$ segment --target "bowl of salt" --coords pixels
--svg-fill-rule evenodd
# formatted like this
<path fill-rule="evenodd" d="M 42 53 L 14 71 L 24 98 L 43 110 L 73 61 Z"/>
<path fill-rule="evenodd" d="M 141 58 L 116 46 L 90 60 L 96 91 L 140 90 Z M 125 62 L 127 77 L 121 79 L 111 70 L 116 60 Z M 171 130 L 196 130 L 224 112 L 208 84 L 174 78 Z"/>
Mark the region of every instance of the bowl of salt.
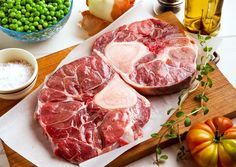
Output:
<path fill-rule="evenodd" d="M 35 84 L 37 79 L 38 71 L 38 66 L 36 58 L 29 52 L 25 50 L 17 48 L 10 48 L 6 49 L 0 50 L 0 98 L 5 99 L 19 99 L 24 97 L 25 96 L 31 91 Z"/>

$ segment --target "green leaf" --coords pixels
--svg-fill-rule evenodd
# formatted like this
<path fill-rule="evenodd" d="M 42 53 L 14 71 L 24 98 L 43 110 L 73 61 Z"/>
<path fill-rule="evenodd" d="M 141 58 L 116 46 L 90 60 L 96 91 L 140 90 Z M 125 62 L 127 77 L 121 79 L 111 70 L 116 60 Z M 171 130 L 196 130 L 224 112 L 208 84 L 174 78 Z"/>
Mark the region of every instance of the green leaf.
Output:
<path fill-rule="evenodd" d="M 168 156 L 164 154 L 165 155 L 161 155 L 160 158 L 160 160 L 167 160 L 168 158 Z"/>
<path fill-rule="evenodd" d="M 201 69 L 201 64 L 197 64 L 197 67 L 196 67 L 199 72 Z"/>
<path fill-rule="evenodd" d="M 199 113 L 197 112 L 195 112 L 199 109 L 197 108 L 196 108 L 191 111 L 191 112 L 193 116 L 195 116 Z"/>
<path fill-rule="evenodd" d="M 153 138 L 156 138 L 160 136 L 158 133 L 155 133 L 151 134 L 152 139 Z"/>
<path fill-rule="evenodd" d="M 202 76 L 200 75 L 198 75 L 196 79 L 199 81 L 203 80 L 202 79 Z"/>
<path fill-rule="evenodd" d="M 207 75 L 208 73 L 208 72 L 205 67 L 201 70 L 200 74 L 203 75 Z"/>
<path fill-rule="evenodd" d="M 201 46 L 203 42 L 204 44 L 205 40 L 204 36 L 203 36 L 199 34 L 198 35 L 198 41 L 199 39 Z"/>
<path fill-rule="evenodd" d="M 206 48 L 205 46 L 203 50 L 206 52 L 208 52 L 212 51 L 213 48 L 211 47 L 206 46 Z"/>
<path fill-rule="evenodd" d="M 201 81 L 201 85 L 202 87 L 205 86 L 206 83 L 203 81 Z"/>
<path fill-rule="evenodd" d="M 208 40 L 212 38 L 210 36 L 206 36 L 205 39 L 206 40 Z"/>
<path fill-rule="evenodd" d="M 205 116 L 209 111 L 208 107 L 207 106 L 203 106 L 202 109 Z"/>
<path fill-rule="evenodd" d="M 202 36 L 199 34 L 197 34 L 198 40 L 202 40 L 201 39 Z"/>
<path fill-rule="evenodd" d="M 202 98 L 203 101 L 206 102 L 210 99 L 205 95 L 203 95 Z"/>
<path fill-rule="evenodd" d="M 167 111 L 167 115 L 169 115 L 172 111 L 177 110 L 175 108 L 171 108 Z"/>
<path fill-rule="evenodd" d="M 202 95 L 201 94 L 197 94 L 194 98 L 195 101 L 201 101 Z"/>
<path fill-rule="evenodd" d="M 209 72 L 213 72 L 215 70 L 208 62 L 205 66 L 205 67 Z"/>
<path fill-rule="evenodd" d="M 187 117 L 184 122 L 185 127 L 189 127 L 191 124 L 191 119 L 188 117 Z"/>
<path fill-rule="evenodd" d="M 186 114 L 182 111 L 178 111 L 176 114 L 176 117 L 179 118 L 185 115 Z"/>
<path fill-rule="evenodd" d="M 211 88 L 213 84 L 212 80 L 208 77 L 207 78 L 207 84 L 209 88 Z"/>
<path fill-rule="evenodd" d="M 161 152 L 161 148 L 157 146 L 156 148 L 156 152 L 159 156 L 160 155 L 162 151 Z"/>
<path fill-rule="evenodd" d="M 173 120 L 171 120 L 170 119 L 169 124 L 173 124 L 172 125 L 177 121 Z"/>
<path fill-rule="evenodd" d="M 167 134 L 166 133 L 165 138 L 170 139 L 172 139 L 177 138 L 177 134 L 173 133 L 169 133 L 171 134 Z"/>

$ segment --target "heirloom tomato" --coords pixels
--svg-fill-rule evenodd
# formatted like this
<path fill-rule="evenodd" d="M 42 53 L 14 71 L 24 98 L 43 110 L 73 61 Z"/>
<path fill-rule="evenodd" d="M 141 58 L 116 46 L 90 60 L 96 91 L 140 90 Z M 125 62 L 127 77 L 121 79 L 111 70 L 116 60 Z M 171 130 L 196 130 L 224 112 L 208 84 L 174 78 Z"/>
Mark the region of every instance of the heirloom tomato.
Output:
<path fill-rule="evenodd" d="M 186 137 L 186 144 L 190 151 L 193 158 L 197 164 L 201 167 L 236 167 L 236 127 L 233 127 L 233 122 L 229 118 L 223 117 L 217 117 L 208 120 L 204 123 L 197 123 L 192 126 L 189 131 Z"/>

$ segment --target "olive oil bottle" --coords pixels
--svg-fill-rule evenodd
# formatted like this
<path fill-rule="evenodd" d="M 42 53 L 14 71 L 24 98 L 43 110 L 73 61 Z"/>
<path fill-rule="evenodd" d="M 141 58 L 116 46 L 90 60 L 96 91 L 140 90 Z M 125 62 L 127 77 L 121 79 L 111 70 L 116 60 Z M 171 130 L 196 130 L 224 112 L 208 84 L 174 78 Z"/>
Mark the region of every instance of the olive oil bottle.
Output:
<path fill-rule="evenodd" d="M 220 28 L 220 24 L 221 14 L 223 4 L 223 0 L 185 0 L 185 11 L 184 24 L 187 30 L 194 33 L 199 33 L 205 35 L 216 36 Z"/>

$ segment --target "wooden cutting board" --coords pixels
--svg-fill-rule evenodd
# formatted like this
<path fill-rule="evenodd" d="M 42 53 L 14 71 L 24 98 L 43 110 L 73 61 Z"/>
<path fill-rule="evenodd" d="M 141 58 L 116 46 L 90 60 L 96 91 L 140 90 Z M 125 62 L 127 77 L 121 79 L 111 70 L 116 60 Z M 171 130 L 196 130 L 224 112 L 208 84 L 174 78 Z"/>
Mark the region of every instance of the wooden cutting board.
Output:
<path fill-rule="evenodd" d="M 194 122 L 203 121 L 207 119 L 215 116 L 224 115 L 231 117 L 236 117 L 236 90 L 232 86 L 226 79 L 218 69 L 216 66 L 216 71 L 212 75 L 214 85 L 207 93 L 210 99 L 208 104 L 210 111 L 208 115 L 204 116 L 200 114 L 194 118 Z M 154 139 L 151 139 L 139 144 L 127 152 L 118 157 L 118 158 L 109 164 L 108 166 L 113 167 L 120 167 L 143 157 L 153 152 L 154 152 L 157 141 Z M 34 89 L 40 85 L 44 80 L 45 76 L 50 73 L 55 69 L 62 59 L 64 59 L 69 52 L 74 48 L 74 46 L 58 52 L 57 52 L 42 58 L 38 59 L 39 71 L 39 75 Z M 34 165 L 15 152 L 11 149 L 5 144 L 4 145 L 11 167 L 32 167 L 36 165 Z M 0 100 L 0 114 L 1 116 L 5 113 L 21 100 Z M 157 17 L 177 26 L 183 28 L 182 24 L 178 20 L 173 13 L 169 12 L 160 15 Z M 194 108 L 196 104 L 193 100 L 194 95 L 191 95 L 186 102 L 184 106 L 185 110 L 189 111 Z M 162 141 L 161 147 L 165 147 L 176 142 L 172 140 L 170 141 Z M 181 127 L 181 133 L 185 133 L 188 129 L 182 126 Z"/>

